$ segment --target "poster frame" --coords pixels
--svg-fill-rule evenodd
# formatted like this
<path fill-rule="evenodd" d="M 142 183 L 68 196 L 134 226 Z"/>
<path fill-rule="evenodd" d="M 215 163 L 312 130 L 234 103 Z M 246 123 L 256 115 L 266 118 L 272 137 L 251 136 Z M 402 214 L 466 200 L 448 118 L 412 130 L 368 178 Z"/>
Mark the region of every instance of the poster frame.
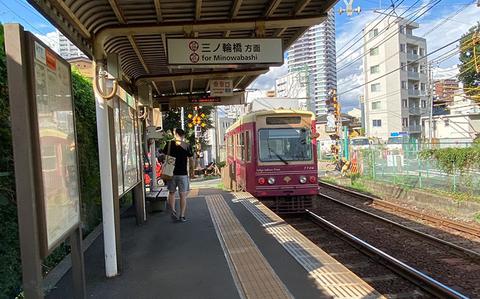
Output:
<path fill-rule="evenodd" d="M 29 110 L 31 117 L 32 146 L 34 170 L 35 174 L 34 180 L 36 188 L 37 220 L 41 257 L 44 258 L 69 237 L 80 227 L 82 206 L 81 199 L 81 181 L 79 169 L 78 149 L 76 121 L 71 72 L 71 68 L 70 64 L 38 38 L 26 30 L 25 37 L 26 61 L 28 62 L 27 73 L 27 84 L 29 85 L 30 101 Z M 50 51 L 54 56 L 57 64 L 63 64 L 68 71 L 68 76 L 70 79 L 70 88 L 73 124 L 73 129 L 75 144 L 76 173 L 77 173 L 78 194 L 79 214 L 78 221 L 65 231 L 48 247 L 48 237 L 46 211 L 46 206 L 44 192 L 44 185 L 42 172 L 40 138 L 37 109 L 35 79 L 35 43 L 39 44 Z"/>

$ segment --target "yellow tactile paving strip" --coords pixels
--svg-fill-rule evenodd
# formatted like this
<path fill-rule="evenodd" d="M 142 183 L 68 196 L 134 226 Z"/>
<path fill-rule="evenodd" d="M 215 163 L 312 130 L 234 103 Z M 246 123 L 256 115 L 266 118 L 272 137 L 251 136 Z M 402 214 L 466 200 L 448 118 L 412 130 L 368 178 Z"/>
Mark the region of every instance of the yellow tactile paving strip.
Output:
<path fill-rule="evenodd" d="M 318 288 L 334 298 L 383 298 L 378 292 L 340 263 L 326 253 L 320 248 L 274 213 L 250 194 L 245 192 L 235 193 L 236 200 L 242 203 L 262 225 L 268 233 L 272 235 L 306 270 L 311 278 L 315 280 Z"/>
<path fill-rule="evenodd" d="M 222 195 L 210 195 L 206 197 L 207 205 L 218 236 L 223 248 L 231 270 L 241 297 L 265 299 L 270 298 L 274 299 L 287 298 L 292 298 L 292 296 L 266 260 L 253 241 L 226 203 Z"/>

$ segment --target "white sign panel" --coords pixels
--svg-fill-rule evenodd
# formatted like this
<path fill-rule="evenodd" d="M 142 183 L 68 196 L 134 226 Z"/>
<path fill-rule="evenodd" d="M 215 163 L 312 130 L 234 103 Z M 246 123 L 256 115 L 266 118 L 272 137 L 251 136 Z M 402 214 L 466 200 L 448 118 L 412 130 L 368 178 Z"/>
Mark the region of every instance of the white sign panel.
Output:
<path fill-rule="evenodd" d="M 209 87 L 210 85 L 210 95 L 214 97 L 223 96 L 233 96 L 233 81 L 231 80 L 210 80 Z"/>
<path fill-rule="evenodd" d="M 196 65 L 241 64 L 283 64 L 283 53 L 282 40 L 279 38 L 251 38 L 247 39 L 167 39 L 168 61 L 169 64 L 189 65 Z"/>

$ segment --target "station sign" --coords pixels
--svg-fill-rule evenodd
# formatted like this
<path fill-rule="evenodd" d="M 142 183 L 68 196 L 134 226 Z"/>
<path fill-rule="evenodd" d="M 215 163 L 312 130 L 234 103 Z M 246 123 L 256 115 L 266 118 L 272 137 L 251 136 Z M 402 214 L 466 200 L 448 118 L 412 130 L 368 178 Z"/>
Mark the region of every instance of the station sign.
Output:
<path fill-rule="evenodd" d="M 168 63 L 174 65 L 221 65 L 226 64 L 230 65 L 241 64 L 260 64 L 279 65 L 283 64 L 283 47 L 281 38 L 255 38 L 239 39 L 235 38 L 215 39 L 175 39 L 167 39 L 167 49 Z"/>
<path fill-rule="evenodd" d="M 233 81 L 231 80 L 210 80 L 209 84 L 210 88 L 210 95 L 214 97 L 225 96 L 233 96 Z"/>

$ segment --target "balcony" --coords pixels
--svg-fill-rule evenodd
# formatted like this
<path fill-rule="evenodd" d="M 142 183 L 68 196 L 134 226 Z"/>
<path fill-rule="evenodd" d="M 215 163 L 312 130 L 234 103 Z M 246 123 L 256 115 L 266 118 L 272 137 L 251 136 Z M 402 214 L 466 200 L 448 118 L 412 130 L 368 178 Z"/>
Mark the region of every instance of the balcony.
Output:
<path fill-rule="evenodd" d="M 411 96 L 419 97 L 420 96 L 424 96 L 425 92 L 418 89 L 408 89 L 408 95 Z"/>
<path fill-rule="evenodd" d="M 419 79 L 419 73 L 417 72 L 411 71 L 406 72 L 408 73 L 408 79 L 420 80 Z"/>
<path fill-rule="evenodd" d="M 410 60 L 411 61 L 419 59 L 421 57 L 417 54 L 411 53 L 407 53 L 407 60 Z"/>
<path fill-rule="evenodd" d="M 421 115 L 421 111 L 422 112 L 420 107 L 410 107 L 409 109 L 409 113 L 413 115 Z"/>
<path fill-rule="evenodd" d="M 410 133 L 420 133 L 421 131 L 421 126 L 419 125 L 410 125 L 408 128 Z"/>

